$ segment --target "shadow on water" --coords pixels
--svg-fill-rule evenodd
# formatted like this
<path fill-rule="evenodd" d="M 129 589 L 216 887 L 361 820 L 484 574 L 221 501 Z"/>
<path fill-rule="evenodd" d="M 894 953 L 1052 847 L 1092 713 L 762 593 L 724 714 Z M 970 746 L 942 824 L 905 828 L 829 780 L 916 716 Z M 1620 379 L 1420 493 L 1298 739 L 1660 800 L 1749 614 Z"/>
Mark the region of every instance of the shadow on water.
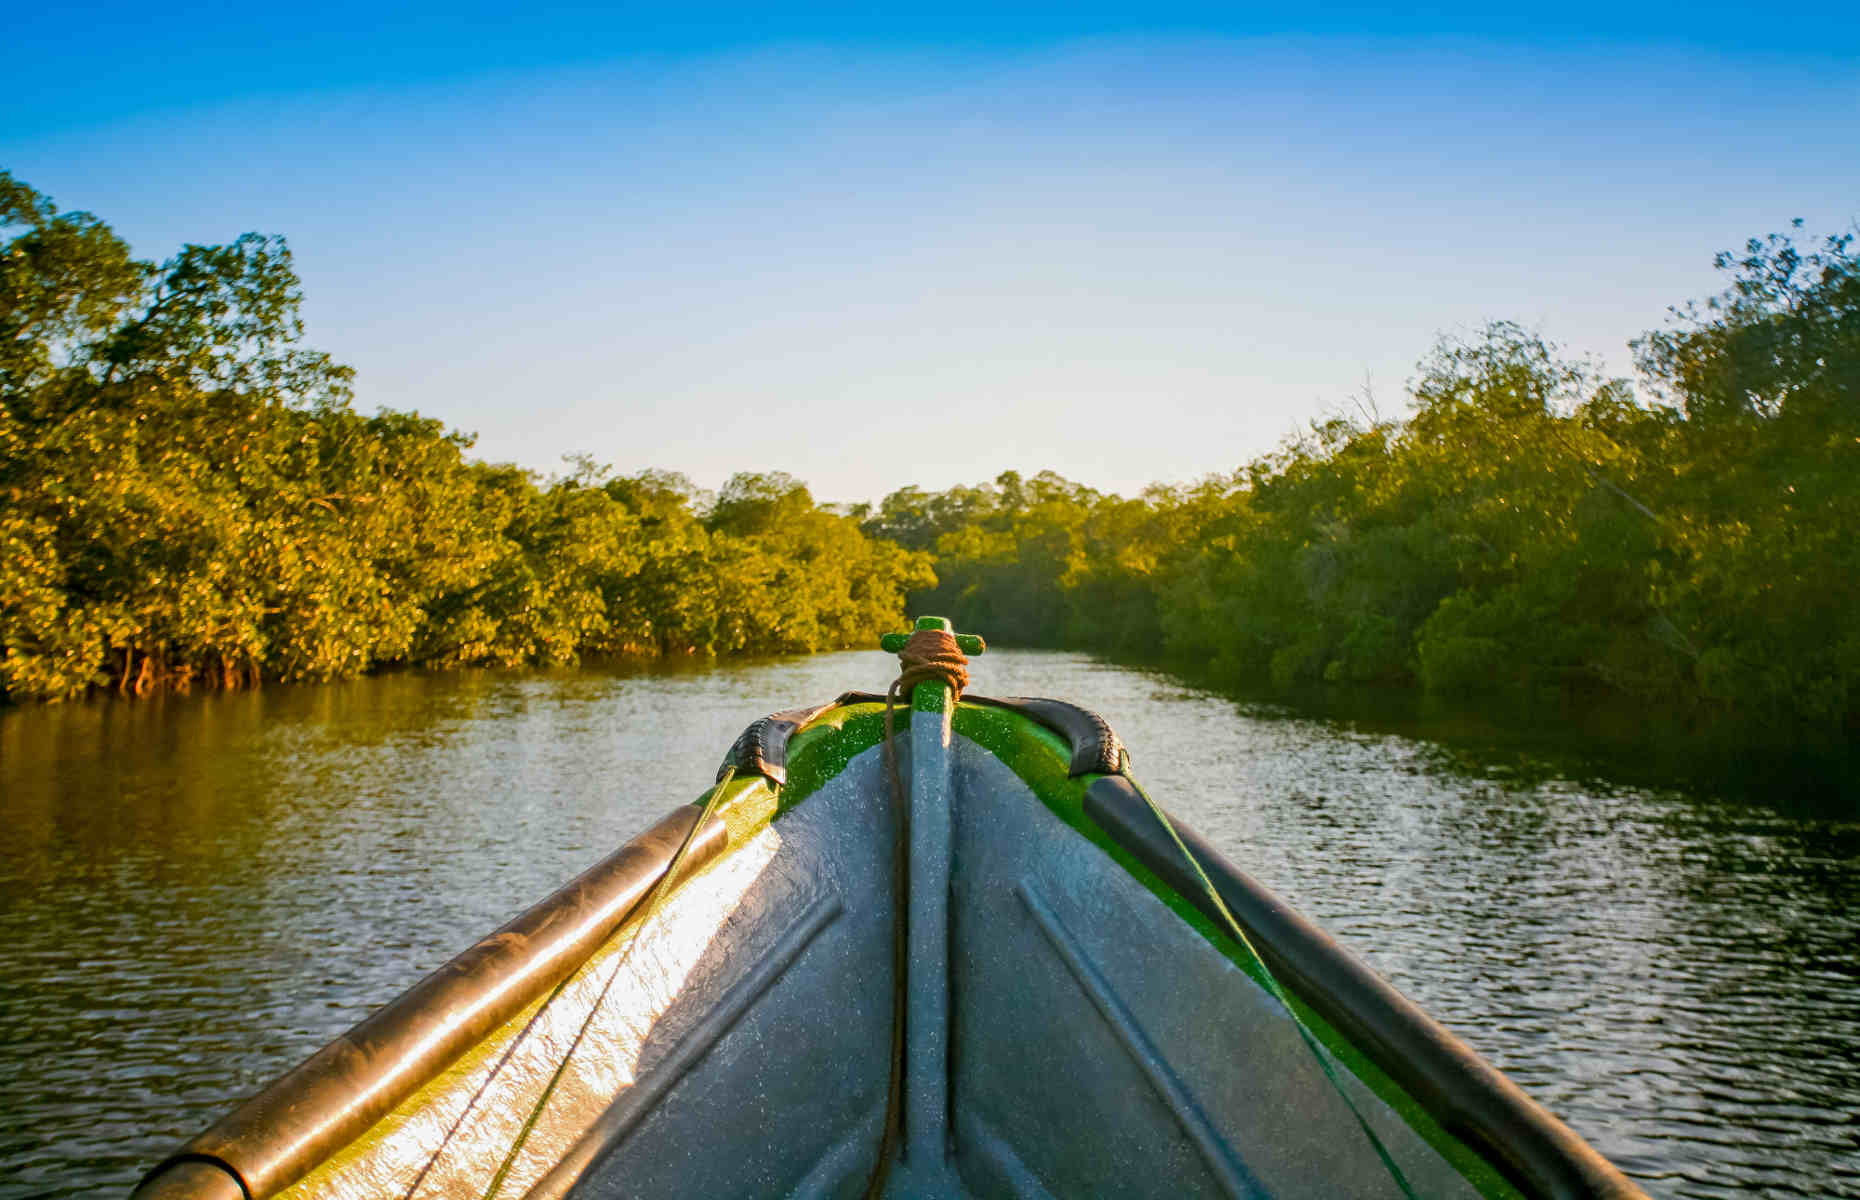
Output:
<path fill-rule="evenodd" d="M 1472 698 L 1430 696 L 1415 688 L 1369 685 L 1309 685 L 1286 689 L 1242 686 L 1181 665 L 1135 662 L 1131 666 L 1187 680 L 1197 687 L 1224 695 L 1262 716 L 1302 716 L 1426 742 L 1442 769 L 1530 783 L 1559 778 L 1677 790 L 1825 816 L 1860 812 L 1860 740 L 1837 731 L 1808 732 L 1773 727 L 1738 715 L 1716 712 L 1683 712 L 1646 704 L 1615 694 L 1580 694 L 1557 691 Z"/>
<path fill-rule="evenodd" d="M 1665 715 L 1543 703 L 1474 711 L 1369 689 L 1332 688 L 1291 694 L 1203 690 L 1151 669 L 1147 703 L 1111 717 L 1135 748 L 1137 772 L 1228 855 L 1309 914 L 1575 1128 L 1657 1197 L 1860 1196 L 1860 828 L 1850 748 L 1785 746 L 1737 730 L 1692 728 Z"/>

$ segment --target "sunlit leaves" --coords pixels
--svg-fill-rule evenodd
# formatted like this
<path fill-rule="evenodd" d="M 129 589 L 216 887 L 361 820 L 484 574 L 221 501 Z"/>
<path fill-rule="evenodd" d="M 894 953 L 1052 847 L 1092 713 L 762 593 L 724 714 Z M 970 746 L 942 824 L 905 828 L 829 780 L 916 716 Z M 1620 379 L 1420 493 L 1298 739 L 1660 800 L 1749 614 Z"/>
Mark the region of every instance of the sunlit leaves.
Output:
<path fill-rule="evenodd" d="M 938 492 L 901 486 L 875 508 L 841 513 L 780 472 L 737 474 L 713 497 L 664 471 L 618 477 L 584 456 L 557 480 L 467 458 L 470 439 L 416 413 L 352 411 L 347 369 L 300 345 L 299 286 L 283 239 L 252 235 L 145 263 L 94 216 L 67 212 L 0 172 L 0 691 L 12 699 L 276 678 L 329 679 L 385 666 L 571 663 L 594 655 L 795 652 L 862 644 L 905 619 L 905 597 L 1001 642 L 1171 653 L 1255 681 L 1415 683 L 1438 690 L 1603 688 L 1832 728 L 1860 717 L 1860 263 L 1845 235 L 1806 250 L 1779 236 L 1722 257 L 1727 290 L 1637 343 L 1643 393 L 1508 322 L 1443 340 L 1419 366 L 1407 420 L 1334 418 L 1230 474 L 1125 500 L 1043 472 Z"/>
<path fill-rule="evenodd" d="M 903 592 L 932 582 L 926 555 L 865 537 L 850 519 L 817 507 L 802 486 L 782 475 L 739 475 L 714 504 L 679 477 L 653 472 L 620 479 L 586 458 L 563 480 L 466 459 L 470 439 L 415 413 L 356 414 L 349 406 L 349 370 L 300 345 L 299 286 L 283 239 L 249 234 L 223 246 L 190 246 L 160 265 L 134 260 L 108 227 L 85 214 L 58 214 L 51 203 L 3 173 L 0 180 L 0 430 L 0 693 L 11 699 L 68 697 L 102 685 L 130 693 L 202 683 L 235 687 L 265 678 L 332 679 L 387 665 L 564 664 L 603 654 L 810 650 L 867 643 L 904 619 Z"/>
<path fill-rule="evenodd" d="M 1734 276 L 1724 294 L 1636 344 L 1651 400 L 1512 323 L 1493 323 L 1470 337 L 1445 337 L 1419 366 L 1408 420 L 1332 418 L 1237 471 L 1188 489 L 1153 490 L 1137 501 L 1101 496 L 1048 474 L 931 494 L 911 486 L 892 493 L 865 520 L 869 532 L 936 550 L 940 585 L 918 601 L 1004 642 L 1164 651 L 1250 682 L 1410 682 L 1443 692 L 1602 687 L 1672 703 L 1724 706 L 1763 720 L 1835 728 L 1860 720 L 1860 453 L 1860 267 L 1847 236 L 1803 253 L 1785 237 L 1756 241 L 1718 263 Z"/>

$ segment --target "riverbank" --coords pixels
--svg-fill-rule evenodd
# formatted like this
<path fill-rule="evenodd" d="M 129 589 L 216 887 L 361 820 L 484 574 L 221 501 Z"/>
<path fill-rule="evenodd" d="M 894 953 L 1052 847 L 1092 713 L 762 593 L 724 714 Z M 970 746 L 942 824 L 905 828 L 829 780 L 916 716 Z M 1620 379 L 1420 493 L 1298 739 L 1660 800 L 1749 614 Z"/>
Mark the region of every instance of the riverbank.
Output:
<path fill-rule="evenodd" d="M 1776 236 L 1719 258 L 1726 290 L 1633 342 L 1638 379 L 1615 378 L 1512 322 L 1442 339 L 1417 366 L 1403 415 L 1385 415 L 1367 395 L 1231 472 L 1129 498 L 1104 494 L 1049 472 L 932 492 L 902 487 L 867 514 L 867 531 L 934 554 L 938 583 L 910 600 L 1005 641 L 1202 663 L 1221 680 L 1261 681 L 1281 690 L 1347 683 L 1410 688 L 1473 705 L 1526 703 L 1554 691 L 1574 705 L 1638 706 L 1793 748 L 1860 736 L 1860 512 L 1860 258 L 1846 235 L 1814 247 Z"/>
<path fill-rule="evenodd" d="M 0 695 L 13 701 L 353 677 L 384 666 L 562 665 L 623 652 L 760 654 L 860 647 L 913 612 L 936 611 L 1002 642 L 1167 656 L 1284 689 L 1338 683 L 1409 686 L 1482 705 L 1554 690 L 1679 713 L 1716 714 L 1785 744 L 1860 738 L 1860 276 L 1852 237 L 1773 236 L 1717 258 L 1725 290 L 1632 342 L 1638 380 L 1620 379 L 1505 320 L 1439 341 L 1417 366 L 1404 416 L 1384 415 L 1367 394 L 1274 450 L 1195 483 L 1109 496 L 1046 471 L 934 492 L 903 486 L 877 504 L 827 505 L 783 472 L 739 471 L 714 495 L 665 470 L 619 476 L 583 455 L 555 478 L 468 457 L 472 437 L 413 412 L 352 410 L 350 369 L 300 344 L 300 288 L 283 238 L 248 234 L 225 246 L 190 246 L 165 263 L 137 260 L 110 227 L 0 174 L 14 211 L 4 255 L 38 306 L 0 362 Z"/>

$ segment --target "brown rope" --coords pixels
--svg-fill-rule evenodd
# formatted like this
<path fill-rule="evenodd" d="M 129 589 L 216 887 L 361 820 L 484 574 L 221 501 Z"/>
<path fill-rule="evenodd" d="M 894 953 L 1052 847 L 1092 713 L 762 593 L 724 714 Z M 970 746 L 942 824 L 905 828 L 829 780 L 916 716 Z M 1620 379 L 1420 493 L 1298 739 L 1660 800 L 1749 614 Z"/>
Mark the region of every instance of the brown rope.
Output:
<path fill-rule="evenodd" d="M 931 678 L 939 679 L 952 689 L 957 700 L 970 681 L 967 669 L 968 660 L 954 635 L 945 630 L 917 630 L 912 633 L 899 656 L 903 671 L 891 688 L 892 694 Z"/>
<path fill-rule="evenodd" d="M 894 743 L 895 711 L 901 697 L 908 705 L 911 691 L 919 682 L 938 681 L 951 688 L 953 704 L 970 682 L 966 658 L 952 633 L 938 630 L 913 631 L 900 655 L 901 673 L 888 689 L 886 698 L 884 753 L 897 831 L 894 847 L 894 1005 L 891 1068 L 884 1133 L 875 1169 L 865 1194 L 868 1200 L 876 1200 L 882 1193 L 892 1159 L 902 1139 L 902 1067 L 906 1012 L 906 975 L 908 955 L 908 849 L 910 830 L 908 793 L 903 784 Z"/>
<path fill-rule="evenodd" d="M 887 690 L 885 720 L 885 758 L 894 798 L 902 808 L 906 803 L 906 793 L 900 775 L 893 743 L 895 706 L 901 702 L 909 704 L 911 691 L 917 683 L 934 680 L 941 682 L 952 690 L 952 702 L 959 700 L 970 681 L 967 666 L 968 661 L 952 633 L 939 630 L 916 630 L 898 655 L 902 670 Z"/>

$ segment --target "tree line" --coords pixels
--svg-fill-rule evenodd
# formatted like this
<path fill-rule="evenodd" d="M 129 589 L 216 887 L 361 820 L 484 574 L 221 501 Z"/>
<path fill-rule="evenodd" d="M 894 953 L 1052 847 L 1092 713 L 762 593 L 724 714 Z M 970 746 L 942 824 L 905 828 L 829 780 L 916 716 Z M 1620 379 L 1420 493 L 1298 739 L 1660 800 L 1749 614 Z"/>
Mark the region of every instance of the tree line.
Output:
<path fill-rule="evenodd" d="M 1639 388 L 1509 322 L 1441 340 L 1419 366 L 1405 414 L 1385 417 L 1369 399 L 1230 473 L 1126 499 L 1043 472 L 936 492 L 906 486 L 873 505 L 827 506 L 783 473 L 739 473 L 714 497 L 669 472 L 616 476 L 586 458 L 555 479 L 468 457 L 472 439 L 415 413 L 352 409 L 349 369 L 301 345 L 300 290 L 283 240 L 255 235 L 148 263 L 90 213 L 70 213 L 0 172 L 0 694 L 13 700 L 352 675 L 387 665 L 564 664 L 594 655 L 794 652 L 863 645 L 911 612 L 940 611 L 999 642 L 1166 658 L 1233 681 L 1286 685 L 1322 681 L 1415 686 L 1439 693 L 1598 690 L 1828 730 L 1860 728 L 1860 265 L 1848 235 L 1805 246 L 1779 234 L 1718 257 L 1726 288 L 1634 342 Z"/>
<path fill-rule="evenodd" d="M 1419 365 L 1405 416 L 1387 419 L 1365 397 L 1356 411 L 1316 423 L 1302 436 L 1228 474 L 1123 499 L 1045 473 L 936 492 L 904 487 L 862 513 L 867 533 L 934 554 L 938 582 L 911 600 L 1002 641 L 1157 656 L 1236 682 L 1284 686 L 1321 681 L 1410 685 L 1445 694 L 1598 690 L 1827 734 L 1860 729 L 1860 270 L 1850 234 L 1802 248 L 1791 235 L 1774 235 L 1717 258 L 1727 287 L 1633 343 L 1640 389 L 1510 323 L 1493 323 L 1470 337 L 1444 337 Z"/>
<path fill-rule="evenodd" d="M 853 519 L 815 502 L 804 485 L 781 473 L 740 473 L 709 497 L 678 475 L 653 471 L 619 478 L 586 459 L 560 479 L 468 458 L 471 439 L 415 412 L 358 413 L 350 406 L 350 370 L 301 345 L 300 288 L 284 241 L 250 234 L 224 246 L 187 246 L 162 264 L 139 260 L 108 226 L 86 212 L 63 212 L 26 185 L 0 172 L 0 580 L 0 696 L 52 700 L 105 688 L 133 694 L 200 683 L 236 687 L 264 678 L 326 680 L 391 665 L 568 664 L 588 655 L 807 651 L 863 644 L 903 619 L 905 592 L 933 582 L 929 555 L 866 535 Z"/>

